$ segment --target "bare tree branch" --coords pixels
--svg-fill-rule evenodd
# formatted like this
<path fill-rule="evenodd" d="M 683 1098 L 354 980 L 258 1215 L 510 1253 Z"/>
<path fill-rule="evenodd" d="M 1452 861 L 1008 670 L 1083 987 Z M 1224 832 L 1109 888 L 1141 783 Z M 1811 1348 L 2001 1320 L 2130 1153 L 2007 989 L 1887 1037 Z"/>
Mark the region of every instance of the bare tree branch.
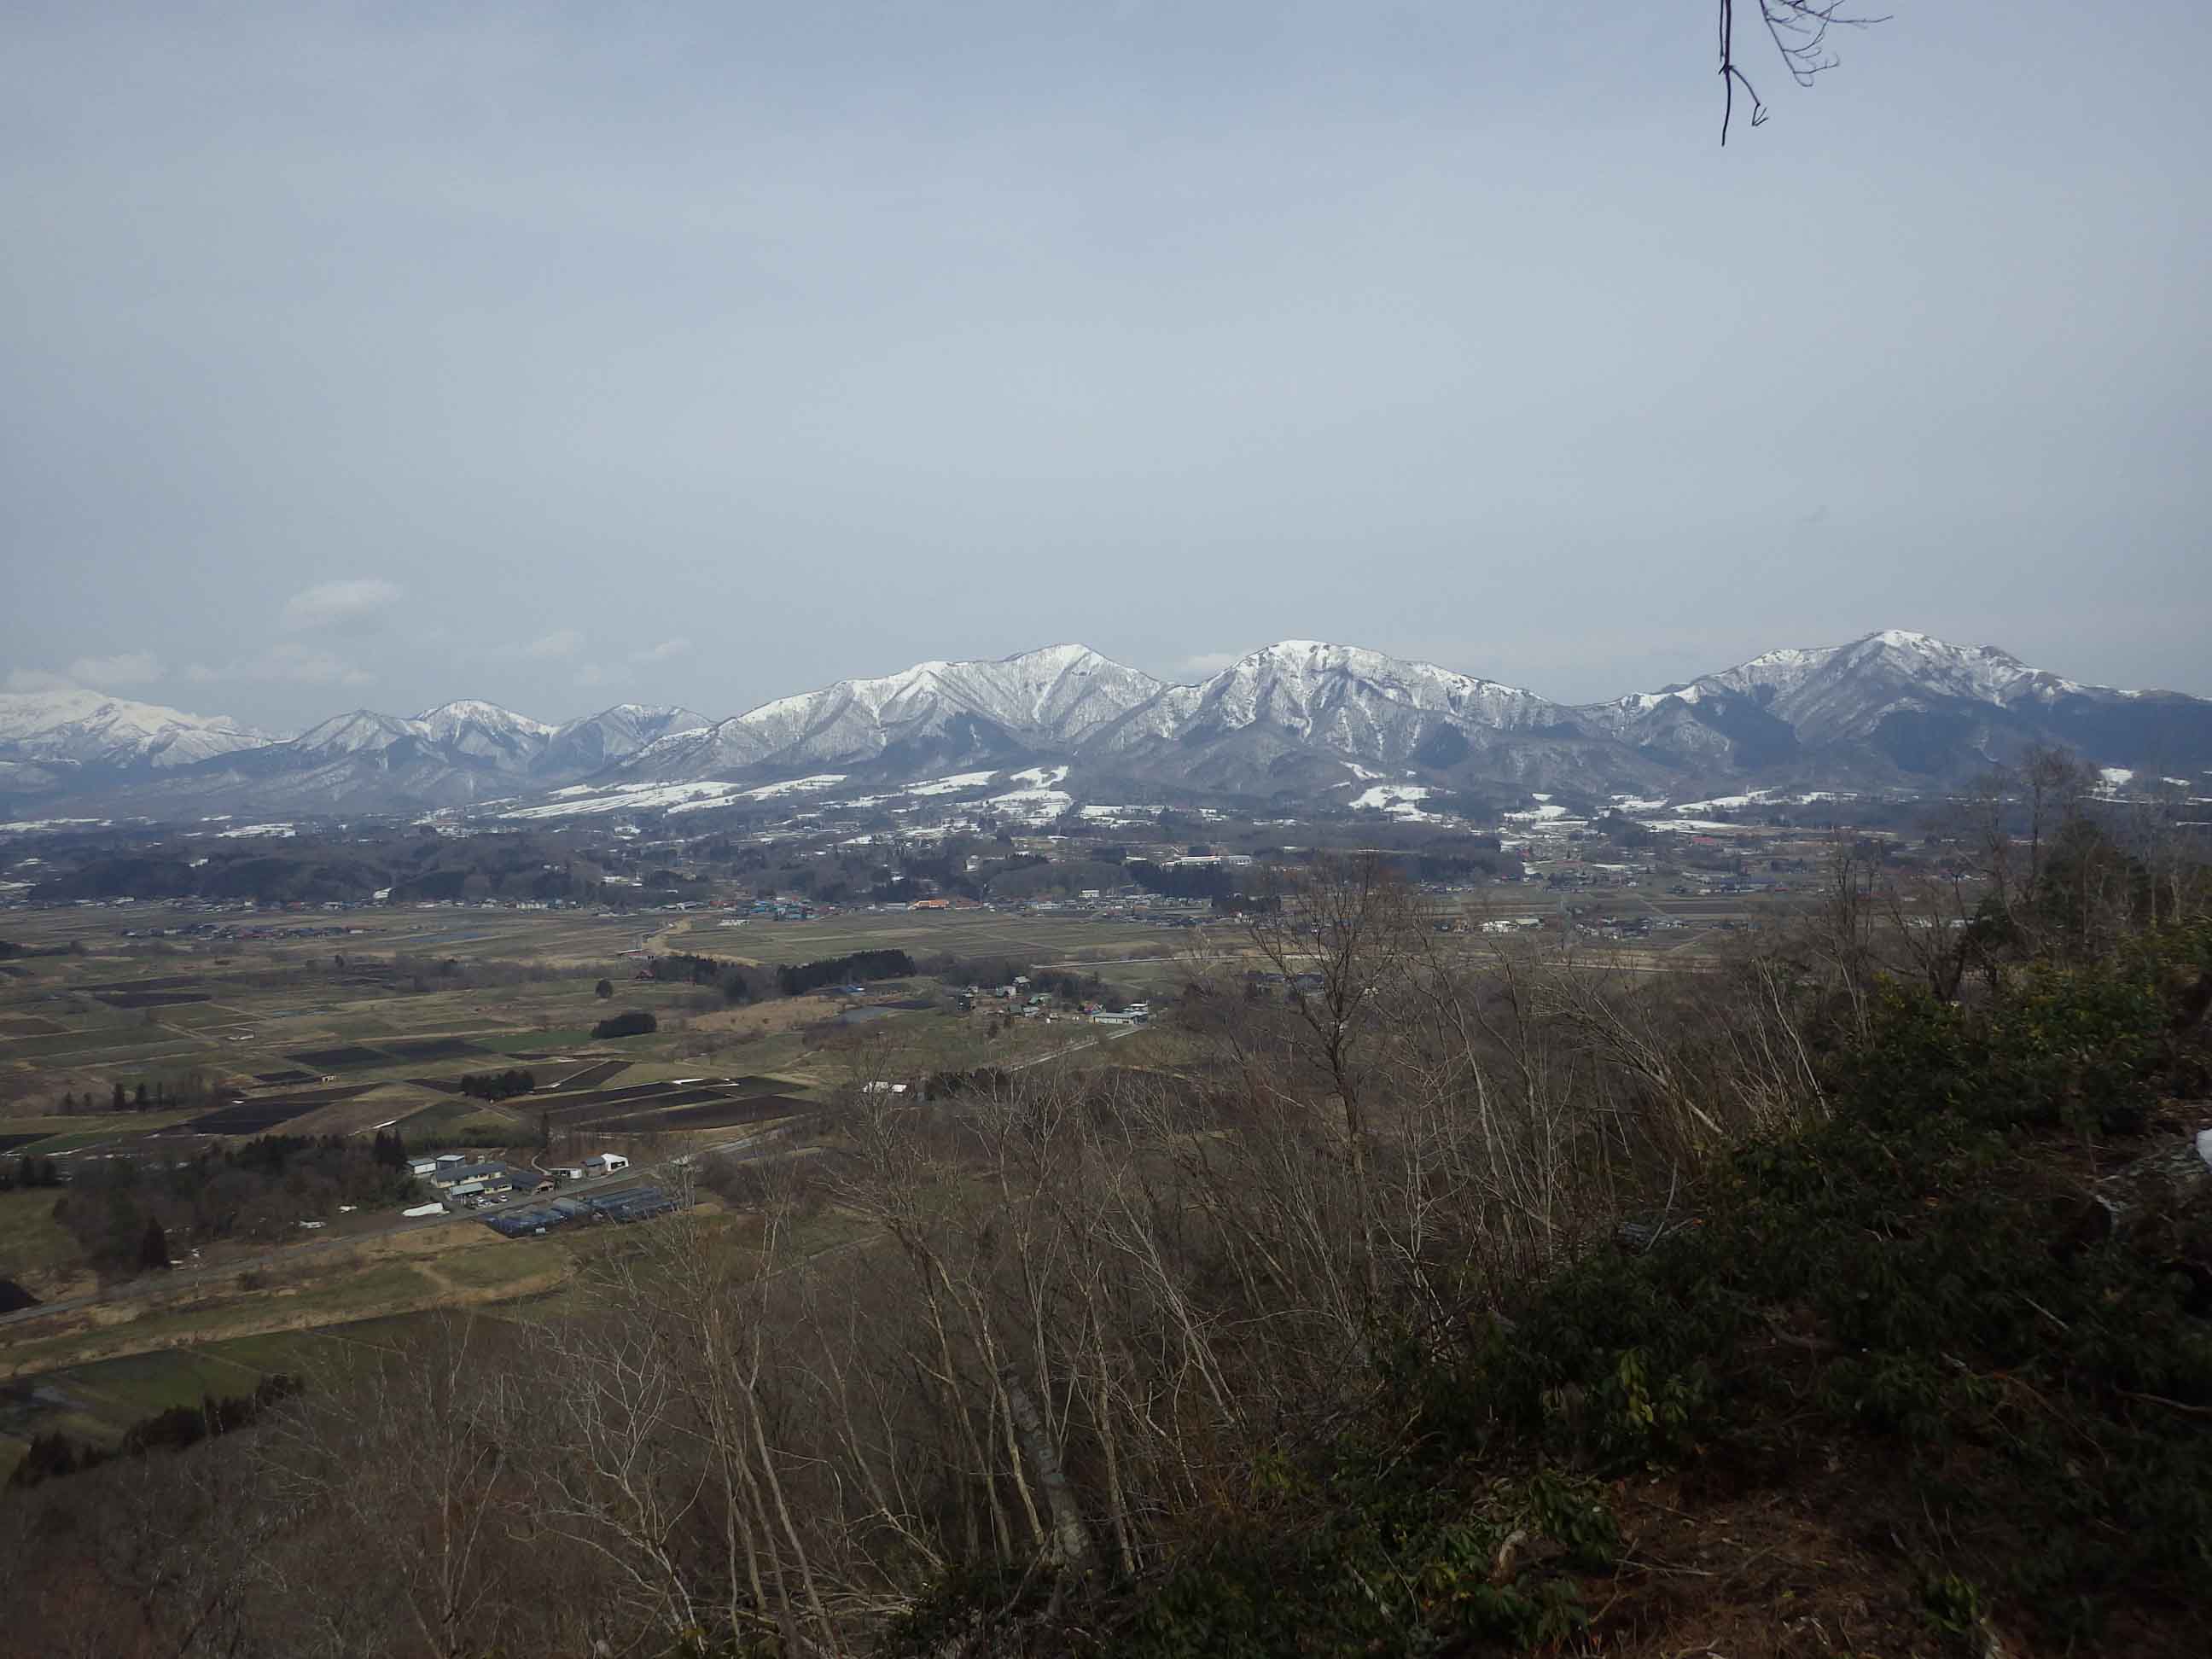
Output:
<path fill-rule="evenodd" d="M 1848 13 L 1849 0 L 1757 0 L 1762 23 L 1790 77 L 1800 87 L 1812 87 L 1816 76 L 1841 62 L 1829 44 L 1830 32 L 1836 27 L 1863 28 L 1888 20 L 1887 16 L 1857 15 Z M 1739 86 L 1751 102 L 1750 124 L 1756 128 L 1767 119 L 1767 107 L 1739 64 L 1735 51 L 1736 0 L 1718 0 L 1719 72 L 1724 85 L 1724 107 L 1720 143 L 1725 146 L 1732 122 L 1735 94 Z"/>

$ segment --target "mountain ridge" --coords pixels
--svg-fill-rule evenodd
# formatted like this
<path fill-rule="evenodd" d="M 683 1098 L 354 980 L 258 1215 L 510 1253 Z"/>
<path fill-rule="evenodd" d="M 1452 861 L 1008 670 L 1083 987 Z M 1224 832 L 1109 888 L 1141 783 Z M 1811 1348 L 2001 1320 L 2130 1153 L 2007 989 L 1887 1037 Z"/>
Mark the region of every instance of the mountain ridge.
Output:
<path fill-rule="evenodd" d="M 91 729 L 34 731 L 35 709 L 0 708 L 0 789 L 14 793 L 49 756 L 47 788 L 97 793 L 106 767 L 118 798 L 149 812 L 216 801 L 269 810 L 378 811 L 532 798 L 586 781 L 610 787 L 787 778 L 836 769 L 864 780 L 1060 763 L 1085 773 L 1239 797 L 1309 796 L 1376 769 L 1450 790 L 1696 791 L 1774 781 L 1936 786 L 1989 769 L 2036 743 L 2067 747 L 2115 769 L 2158 765 L 2191 782 L 2212 763 L 2212 699 L 2087 684 L 2027 664 L 1996 646 L 1962 646 L 1911 630 L 1884 629 L 1832 646 L 1782 647 L 1679 684 L 1595 703 L 1563 704 L 1520 687 L 1358 646 L 1291 639 L 1260 647 L 1200 682 L 1166 682 L 1076 642 L 989 659 L 924 661 L 889 675 L 844 678 L 716 720 L 678 706 L 619 704 L 556 726 L 480 700 L 451 701 L 409 718 L 357 708 L 280 740 L 217 718 L 130 705 L 187 721 L 192 744 L 159 769 L 141 752 L 156 738 L 133 716 L 121 757 Z M 61 712 L 120 702 L 86 692 Z M 89 757 L 56 769 L 72 746 Z"/>

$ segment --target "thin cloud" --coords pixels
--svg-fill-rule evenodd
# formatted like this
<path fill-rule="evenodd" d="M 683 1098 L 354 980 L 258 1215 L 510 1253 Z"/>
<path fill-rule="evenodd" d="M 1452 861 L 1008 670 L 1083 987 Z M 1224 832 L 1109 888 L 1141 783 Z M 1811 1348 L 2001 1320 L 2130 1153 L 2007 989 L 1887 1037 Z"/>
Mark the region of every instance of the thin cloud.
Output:
<path fill-rule="evenodd" d="M 547 660 L 573 657 L 583 646 L 586 638 L 579 630 L 565 628 L 546 635 L 520 647 L 520 655 L 531 659 Z"/>
<path fill-rule="evenodd" d="M 86 656 L 76 659 L 68 666 L 68 676 L 77 684 L 95 688 L 146 684 L 161 679 L 166 670 L 161 659 L 151 653 L 137 652 L 106 656 Z"/>
<path fill-rule="evenodd" d="M 687 654 L 693 649 L 692 643 L 687 637 L 675 636 L 631 653 L 630 659 L 633 663 L 645 665 L 663 662 Z"/>
<path fill-rule="evenodd" d="M 1175 678 L 1186 682 L 1201 680 L 1223 672 L 1240 660 L 1245 653 L 1236 652 L 1217 652 L 1193 655 L 1183 659 L 1174 665 L 1172 672 Z"/>
<path fill-rule="evenodd" d="M 279 642 L 258 656 L 235 659 L 225 665 L 193 665 L 185 671 L 185 678 L 194 684 L 243 682 L 356 686 L 371 683 L 372 676 L 327 651 L 293 642 Z"/>
<path fill-rule="evenodd" d="M 380 578 L 356 578 L 322 583 L 305 589 L 288 599 L 281 616 L 283 627 L 295 632 L 360 624 L 398 602 L 404 592 L 398 585 Z"/>
<path fill-rule="evenodd" d="M 67 690 L 104 691 L 118 687 L 143 684 L 161 679 L 167 671 L 161 660 L 153 653 L 140 652 L 104 656 L 86 655 L 76 659 L 60 672 L 26 667 L 11 668 L 6 678 L 7 689 L 15 692 L 46 692 Z"/>

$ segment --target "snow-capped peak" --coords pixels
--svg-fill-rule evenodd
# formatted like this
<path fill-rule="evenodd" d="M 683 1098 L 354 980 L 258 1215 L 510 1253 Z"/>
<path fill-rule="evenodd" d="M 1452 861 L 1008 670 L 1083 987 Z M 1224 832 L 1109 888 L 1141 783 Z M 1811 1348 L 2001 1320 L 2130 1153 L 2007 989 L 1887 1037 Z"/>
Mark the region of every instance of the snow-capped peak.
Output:
<path fill-rule="evenodd" d="M 1422 661 L 1395 658 L 1368 648 L 1288 639 L 1255 651 L 1197 688 L 1201 703 L 1236 725 L 1266 719 L 1309 733 L 1346 698 L 1441 714 L 1490 726 L 1517 725 L 1552 704 L 1528 691 Z"/>
<path fill-rule="evenodd" d="M 289 745 L 298 751 L 334 755 L 384 748 L 404 738 L 428 737 L 428 727 L 422 722 L 389 715 L 363 708 L 332 717 L 305 731 Z"/>
<path fill-rule="evenodd" d="M 817 690 L 767 702 L 726 723 L 727 742 L 743 732 L 768 753 L 793 752 L 793 757 L 839 758 L 879 750 L 889 730 L 917 734 L 938 732 L 946 721 L 963 715 L 1033 741 L 1063 743 L 1073 741 L 1140 703 L 1160 690 L 1160 683 L 1079 644 L 1061 644 L 994 659 L 925 661 L 889 676 L 842 680 Z"/>
<path fill-rule="evenodd" d="M 426 729 L 435 739 L 449 740 L 472 725 L 485 731 L 541 738 L 548 737 L 557 728 L 484 701 L 457 700 L 437 706 L 415 717 L 415 722 Z"/>
<path fill-rule="evenodd" d="M 32 693 L 0 693 L 0 748 L 21 759 L 129 765 L 143 763 L 166 769 L 277 741 L 273 736 L 222 716 L 204 716 L 163 706 L 112 697 L 92 690 L 67 688 Z"/>

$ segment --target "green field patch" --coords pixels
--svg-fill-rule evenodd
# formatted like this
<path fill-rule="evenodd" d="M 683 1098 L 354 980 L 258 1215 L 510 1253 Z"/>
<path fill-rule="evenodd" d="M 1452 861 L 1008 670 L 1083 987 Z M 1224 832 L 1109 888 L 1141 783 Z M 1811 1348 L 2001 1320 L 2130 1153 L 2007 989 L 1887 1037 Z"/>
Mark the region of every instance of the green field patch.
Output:
<path fill-rule="evenodd" d="M 216 1000 L 176 1006 L 165 1011 L 162 1017 L 164 1024 L 198 1032 L 221 1026 L 252 1024 L 251 1016 L 234 1006 Z"/>
<path fill-rule="evenodd" d="M 324 1048 L 287 1053 L 286 1059 L 319 1074 L 389 1066 L 396 1063 L 391 1054 L 358 1044 L 349 1044 Z"/>
<path fill-rule="evenodd" d="M 535 1032 L 507 1032 L 477 1036 L 472 1040 L 481 1048 L 503 1054 L 562 1050 L 586 1045 L 594 1042 L 589 1028 L 573 1028 Z"/>
<path fill-rule="evenodd" d="M 136 1011 L 149 1008 L 165 1009 L 206 1003 L 212 1000 L 206 992 L 112 990 L 94 993 L 98 1000 L 118 1010 Z"/>
<path fill-rule="evenodd" d="M 82 1252 L 75 1237 L 53 1218 L 52 1209 L 63 1193 L 49 1188 L 0 1192 L 0 1277 L 12 1277 L 27 1271 L 64 1269 L 78 1261 Z"/>
<path fill-rule="evenodd" d="M 180 1108 L 145 1113 L 100 1111 L 71 1114 L 0 1117 L 0 1132 L 15 1133 L 35 1132 L 46 1135 L 89 1130 L 106 1133 L 167 1127 L 190 1115 L 191 1109 Z"/>
<path fill-rule="evenodd" d="M 91 1345 L 148 1348 L 216 1340 L 246 1321 L 262 1318 L 318 1325 L 343 1322 L 392 1303 L 435 1301 L 435 1285 L 422 1271 L 406 1262 L 386 1262 L 287 1293 L 273 1288 L 241 1296 L 228 1294 L 198 1305 L 149 1312 L 135 1320 L 89 1332 L 79 1331 L 33 1340 L 10 1343 L 7 1360 L 26 1372 L 68 1363 Z"/>
<path fill-rule="evenodd" d="M 520 1118 L 495 1110 L 478 1102 L 463 1098 L 439 1101 L 399 1120 L 398 1129 L 403 1139 L 417 1146 L 432 1139 L 496 1145 L 519 1145 L 536 1132 Z"/>
<path fill-rule="evenodd" d="M 570 1259 L 568 1250 L 554 1240 L 529 1238 L 501 1242 L 497 1247 L 453 1252 L 441 1258 L 437 1267 L 443 1277 L 472 1290 L 486 1290 L 519 1282 L 566 1265 Z"/>
<path fill-rule="evenodd" d="M 289 1331 L 228 1339 L 207 1346 L 210 1350 L 265 1375 L 281 1371 L 300 1373 L 325 1367 L 351 1352 L 368 1353 L 391 1351 L 422 1332 L 440 1316 L 428 1312 L 387 1316 L 326 1326 L 313 1330 Z"/>
<path fill-rule="evenodd" d="M 133 1124 L 130 1128 L 75 1130 L 56 1134 L 17 1149 L 20 1153 L 47 1157 L 106 1142 L 153 1125 Z"/>
<path fill-rule="evenodd" d="M 429 1060 L 474 1055 L 483 1051 L 471 1042 L 458 1037 L 434 1036 L 390 1041 L 384 1045 L 392 1054 L 413 1065 Z"/>
<path fill-rule="evenodd" d="M 0 1059 L 40 1059 L 66 1056 L 76 1057 L 117 1050 L 145 1049 L 179 1043 L 183 1035 L 170 1027 L 135 1023 L 71 1030 L 46 1036 L 16 1038 L 0 1043 Z"/>
<path fill-rule="evenodd" d="M 362 1358 L 391 1350 L 427 1328 L 437 1315 L 419 1313 L 381 1316 L 302 1330 L 217 1340 L 92 1362 L 0 1383 L 0 1481 L 33 1434 L 56 1431 L 112 1446 L 132 1424 L 173 1407 L 197 1405 L 204 1397 L 246 1395 L 262 1378 L 282 1373 L 323 1379 Z"/>
<path fill-rule="evenodd" d="M 349 1039 L 382 1038 L 404 1029 L 384 1018 L 365 1015 L 344 1015 L 328 1020 L 328 1027 L 334 1036 Z"/>
<path fill-rule="evenodd" d="M 228 1358 L 212 1346 L 159 1351 L 100 1361 L 76 1369 L 70 1376 L 68 1389 L 120 1430 L 138 1420 L 175 1406 L 197 1404 L 203 1397 L 249 1393 L 263 1373 Z"/>

